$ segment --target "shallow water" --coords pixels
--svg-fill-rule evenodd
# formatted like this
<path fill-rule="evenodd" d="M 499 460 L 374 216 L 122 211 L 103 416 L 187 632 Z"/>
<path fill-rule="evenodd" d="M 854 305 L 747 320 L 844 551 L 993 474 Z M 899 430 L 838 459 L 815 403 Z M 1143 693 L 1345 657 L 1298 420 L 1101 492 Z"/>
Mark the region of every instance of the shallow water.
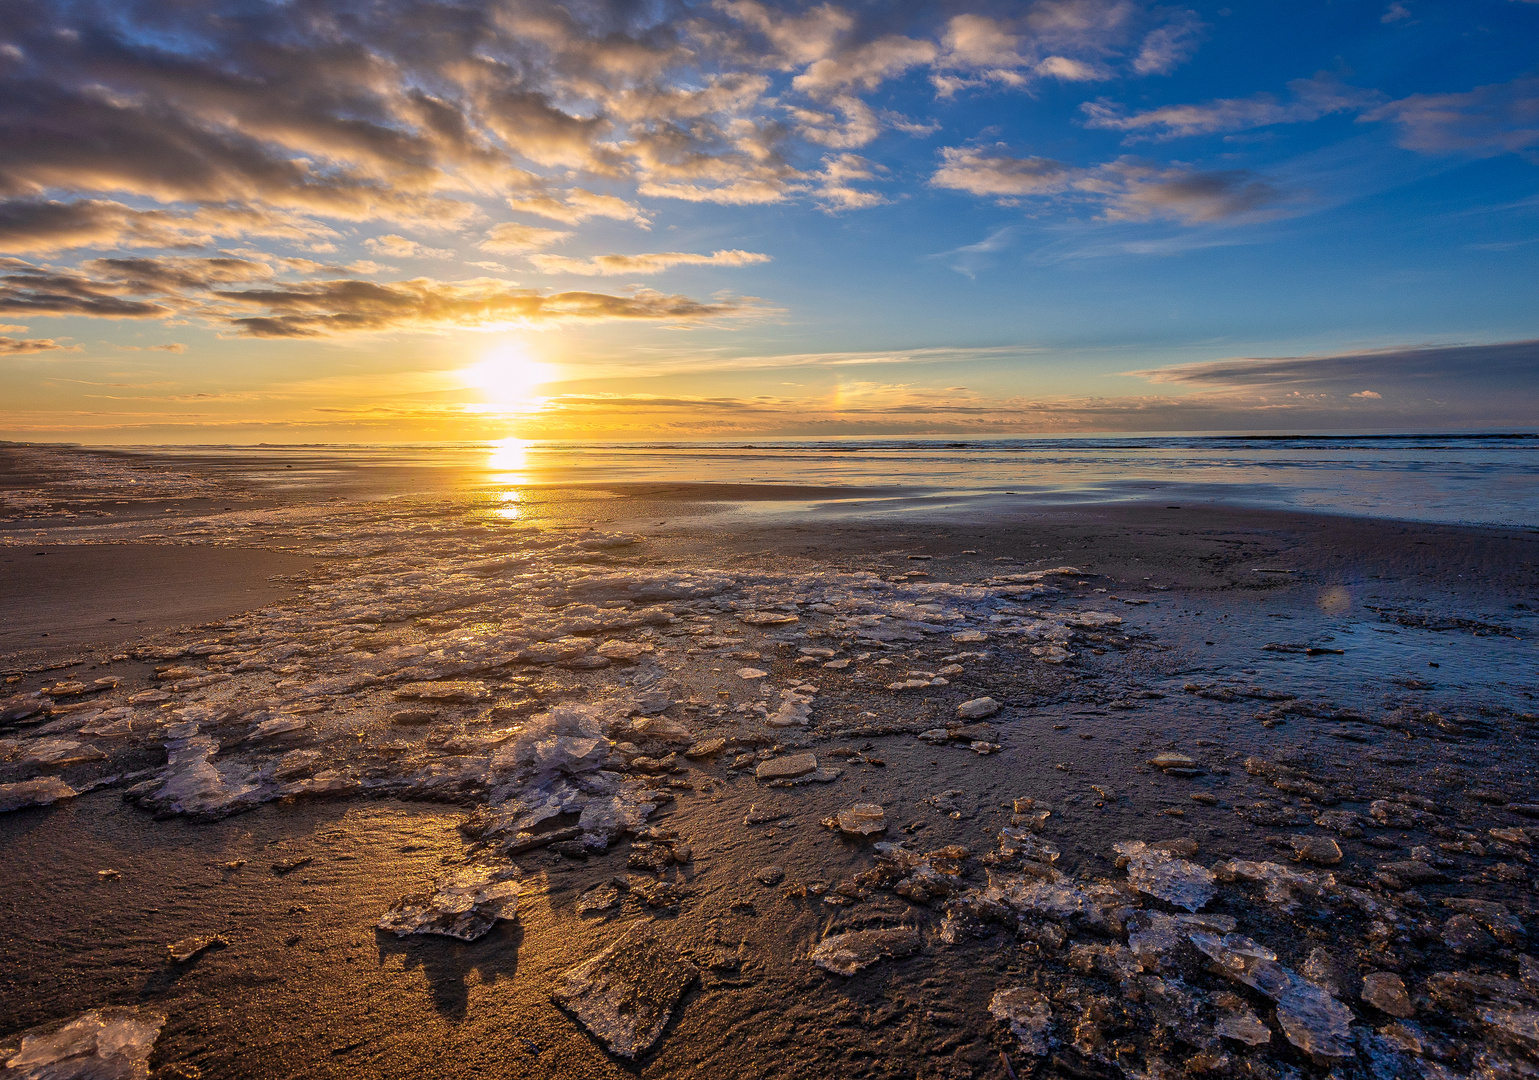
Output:
<path fill-rule="evenodd" d="M 548 485 L 663 484 L 791 485 L 859 490 L 850 496 L 831 491 L 775 510 L 783 515 L 817 507 L 826 514 L 885 514 L 951 507 L 980 498 L 1044 504 L 1094 504 L 1159 500 L 1352 514 L 1411 520 L 1529 526 L 1539 524 L 1539 433 L 1452 435 L 1362 435 L 1276 437 L 1177 435 L 977 440 L 889 440 L 763 441 L 752 443 L 593 443 L 504 441 L 495 443 L 394 446 L 216 447 L 134 447 L 127 461 L 152 459 L 197 467 L 186 474 L 188 494 L 206 489 L 206 472 L 288 494 L 319 490 L 378 495 L 466 489 L 507 502 L 514 511 L 521 492 Z"/>

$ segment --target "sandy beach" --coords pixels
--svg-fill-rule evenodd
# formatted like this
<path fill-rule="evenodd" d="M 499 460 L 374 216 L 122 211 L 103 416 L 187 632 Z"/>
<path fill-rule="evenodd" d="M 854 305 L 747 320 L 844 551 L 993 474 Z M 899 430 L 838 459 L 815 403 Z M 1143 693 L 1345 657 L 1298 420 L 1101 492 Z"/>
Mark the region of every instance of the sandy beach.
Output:
<path fill-rule="evenodd" d="M 77 492 L 15 513 L 0 531 L 6 680 L 1 733 L 0 1054 L 86 1010 L 131 1007 L 166 1017 L 149 1061 L 158 1076 L 985 1076 L 1516 1076 L 1539 1009 L 1539 969 L 1526 939 L 1536 908 L 1539 532 L 1174 503 L 1024 507 L 996 499 L 860 515 L 842 501 L 870 490 L 675 484 L 524 488 L 517 504 L 442 496 L 299 498 L 182 466 L 212 490 L 125 502 Z"/>

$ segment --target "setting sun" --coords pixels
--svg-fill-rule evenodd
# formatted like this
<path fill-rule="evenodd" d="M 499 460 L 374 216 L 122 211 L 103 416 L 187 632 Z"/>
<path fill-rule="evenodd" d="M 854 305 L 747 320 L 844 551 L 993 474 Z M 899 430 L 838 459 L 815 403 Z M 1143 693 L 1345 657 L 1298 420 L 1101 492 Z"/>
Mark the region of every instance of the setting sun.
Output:
<path fill-rule="evenodd" d="M 538 406 L 540 399 L 535 395 L 536 388 L 555 379 L 555 370 L 549 365 L 531 358 L 521 342 L 504 342 L 489 350 L 482 362 L 466 370 L 464 376 L 468 384 L 481 392 L 485 408 L 489 411 L 524 412 Z"/>

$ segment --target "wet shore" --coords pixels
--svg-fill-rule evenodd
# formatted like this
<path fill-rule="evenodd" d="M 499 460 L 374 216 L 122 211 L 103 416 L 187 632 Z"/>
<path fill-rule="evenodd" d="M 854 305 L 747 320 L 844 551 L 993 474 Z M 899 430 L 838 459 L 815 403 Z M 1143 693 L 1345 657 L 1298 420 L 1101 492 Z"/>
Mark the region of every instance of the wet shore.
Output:
<path fill-rule="evenodd" d="M 874 1076 L 1520 1076 L 1539 1047 L 1539 968 L 1528 952 L 1536 900 L 1539 536 L 1531 532 L 1163 504 L 981 510 L 862 520 L 814 490 L 774 515 L 742 511 L 741 490 L 526 488 L 515 502 L 441 495 L 293 500 L 274 488 L 221 488 L 108 505 L 74 493 L 66 515 L 15 516 L 0 532 L 6 555 L 45 548 L 121 581 L 183 554 L 189 582 L 213 559 L 240 589 L 200 588 L 196 614 L 166 603 L 139 634 L 12 647 L 0 723 L 0 838 L 10 869 L 0 882 L 0 1063 L 65 1042 L 50 1032 L 94 1009 L 104 1030 L 130 1030 L 157 1075 Z M 58 581 L 19 578 L 25 608 L 46 611 Z"/>

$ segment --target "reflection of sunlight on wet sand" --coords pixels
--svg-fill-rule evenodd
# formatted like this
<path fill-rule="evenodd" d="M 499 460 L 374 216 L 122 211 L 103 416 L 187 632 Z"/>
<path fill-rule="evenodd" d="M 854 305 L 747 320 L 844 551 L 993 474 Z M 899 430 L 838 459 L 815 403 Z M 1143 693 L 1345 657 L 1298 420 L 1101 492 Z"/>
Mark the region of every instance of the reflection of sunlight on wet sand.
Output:
<path fill-rule="evenodd" d="M 504 489 L 497 493 L 496 498 L 501 505 L 492 511 L 492 517 L 506 521 L 518 520 L 523 513 L 519 505 L 523 499 L 523 492 L 519 489 L 530 481 L 527 474 L 529 445 L 524 439 L 508 438 L 490 444 L 487 468 L 492 474 L 489 479 L 492 486 Z"/>

